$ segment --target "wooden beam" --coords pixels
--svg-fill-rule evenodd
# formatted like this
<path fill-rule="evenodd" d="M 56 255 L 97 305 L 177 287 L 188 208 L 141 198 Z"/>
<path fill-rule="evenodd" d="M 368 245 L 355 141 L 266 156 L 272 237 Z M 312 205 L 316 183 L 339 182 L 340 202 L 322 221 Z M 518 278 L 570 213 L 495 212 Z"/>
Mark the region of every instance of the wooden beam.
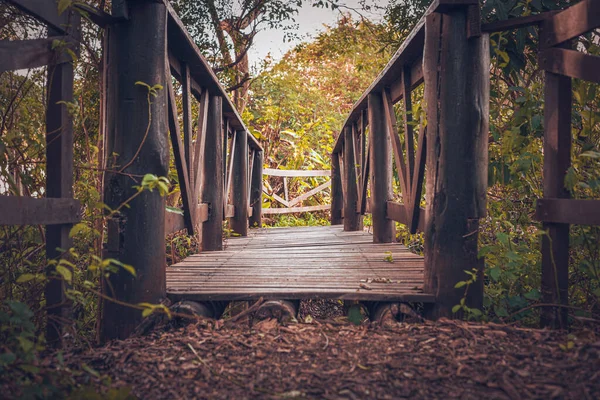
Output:
<path fill-rule="evenodd" d="M 531 15 L 523 17 L 512 18 L 496 21 L 490 23 L 482 24 L 482 32 L 491 33 L 505 31 L 527 27 L 540 24 L 547 19 L 559 11 L 549 11 L 547 12 L 543 12 L 535 15 Z"/>
<path fill-rule="evenodd" d="M 191 79 L 188 64 L 182 64 L 182 92 L 183 124 L 183 139 L 184 153 L 188 174 L 189 189 L 192 199 L 193 197 L 196 176 L 195 172 L 193 156 L 192 139 L 192 124 Z"/>
<path fill-rule="evenodd" d="M 205 137 L 204 153 L 201 157 L 202 162 L 201 189 L 201 202 L 209 205 L 209 219 L 202 225 L 202 249 L 206 251 L 222 250 L 223 246 L 222 239 L 222 234 L 224 210 L 223 190 L 224 186 L 223 177 L 223 158 L 222 109 L 222 98 L 218 96 L 210 96 L 207 118 L 207 129 Z"/>
<path fill-rule="evenodd" d="M 331 225 L 339 225 L 343 223 L 342 213 L 343 205 L 343 199 L 342 182 L 339 159 L 340 157 L 339 153 L 332 153 L 331 158 L 331 180 L 332 184 L 331 195 Z"/>
<path fill-rule="evenodd" d="M 224 203 L 224 207 L 226 207 L 230 200 L 231 194 L 232 182 L 233 178 L 234 164 L 236 160 L 236 144 L 238 137 L 238 132 L 240 132 L 240 136 L 242 135 L 246 135 L 245 132 L 240 131 L 236 131 L 232 136 L 227 165 L 227 171 L 225 187 Z"/>
<path fill-rule="evenodd" d="M 581 35 L 600 27 L 600 3 L 596 0 L 585 0 L 573 5 L 558 13 L 549 17 L 543 21 L 542 28 L 540 34 L 540 44 L 542 48 L 555 46 L 559 44 L 564 43 Z"/>
<path fill-rule="evenodd" d="M 169 131 L 175 162 L 183 205 L 185 223 L 189 235 L 194 235 L 195 231 L 193 210 L 195 210 L 195 205 L 192 196 L 191 187 L 189 179 L 188 169 L 184 149 L 182 142 L 179 123 L 177 116 L 177 108 L 173 86 L 170 78 L 170 74 L 166 77 L 168 94 L 168 115 Z"/>
<path fill-rule="evenodd" d="M 248 174 L 248 151 L 247 134 L 243 131 L 236 131 L 235 135 L 236 139 L 235 146 L 235 152 L 236 156 L 234 160 L 233 169 L 234 167 L 232 186 L 233 190 L 232 197 L 232 203 L 235 208 L 235 215 L 230 221 L 230 228 L 237 234 L 243 237 L 248 235 L 248 183 L 249 179 Z"/>
<path fill-rule="evenodd" d="M 404 126 L 405 144 L 407 159 L 406 181 L 406 186 L 409 191 L 412 186 L 412 182 L 414 171 L 414 140 L 412 110 L 411 87 L 411 73 L 410 68 L 404 68 L 402 73 L 403 87 L 404 119 Z M 410 197 L 410 193 L 406 193 L 406 197 Z M 391 100 L 391 94 L 390 96 L 390 102 Z"/>
<path fill-rule="evenodd" d="M 395 241 L 395 224 L 387 215 L 387 208 L 386 203 L 393 198 L 392 178 L 392 164 L 389 131 L 385 114 L 387 110 L 385 106 L 385 99 L 383 93 L 371 93 L 368 98 L 369 105 L 368 113 L 370 132 L 369 145 L 370 151 L 369 157 L 371 185 L 371 211 L 373 223 L 373 243 L 389 243 Z M 361 213 L 366 207 L 366 187 L 362 186 L 361 195 Z"/>
<path fill-rule="evenodd" d="M 37 198 L 14 196 L 0 196 L 0 225 L 49 225 L 72 224 L 79 222 L 81 219 L 81 204 L 79 200 L 68 198 Z"/>
<path fill-rule="evenodd" d="M 571 144 L 572 82 L 571 78 L 555 74 L 551 72 L 545 72 L 544 143 L 543 188 L 544 198 L 554 199 L 559 198 L 566 199 L 570 198 L 570 192 L 565 188 L 564 181 L 565 176 L 571 165 Z M 541 282 L 542 302 L 550 304 L 568 304 L 569 225 L 545 222 L 542 228 L 549 233 L 542 237 L 542 273 Z M 568 313 L 566 308 L 548 308 L 541 309 L 541 325 L 559 328 L 566 328 L 568 321 Z"/>
<path fill-rule="evenodd" d="M 331 180 L 328 181 L 318 186 L 290 201 L 289 202 L 289 207 L 292 207 L 297 204 L 300 203 L 305 200 L 318 193 L 331 186 Z"/>
<path fill-rule="evenodd" d="M 386 215 L 388 219 L 398 222 L 404 225 L 409 225 L 410 219 L 406 205 L 392 201 L 388 201 L 386 204 Z M 425 210 L 420 208 L 420 209 L 416 232 L 423 232 L 425 229 Z"/>
<path fill-rule="evenodd" d="M 207 131 L 208 112 L 209 102 L 209 96 L 207 91 L 203 91 L 201 97 L 199 104 L 198 129 L 194 149 L 194 171 L 195 175 L 194 192 L 193 198 L 198 198 L 200 193 L 202 180 L 202 168 L 203 164 L 202 157 L 204 156 Z"/>
<path fill-rule="evenodd" d="M 288 208 L 263 208 L 262 213 L 266 215 L 275 214 L 279 214 L 298 213 L 303 212 L 324 211 L 330 209 L 330 205 L 317 205 L 315 206 L 296 207 Z"/>
<path fill-rule="evenodd" d="M 54 30 L 59 33 L 66 33 L 69 22 L 69 16 L 72 15 L 68 12 L 65 12 L 59 15 L 58 12 L 57 3 L 53 1 L 29 0 L 6 0 L 26 13 L 47 24 Z"/>
<path fill-rule="evenodd" d="M 600 200 L 582 200 L 558 198 L 545 198 L 537 200 L 535 218 L 539 221 L 550 223 L 585 225 L 600 225 Z"/>
<path fill-rule="evenodd" d="M 331 170 L 285 170 L 265 168 L 263 170 L 263 175 L 273 176 L 280 177 L 310 177 L 331 176 Z"/>
<path fill-rule="evenodd" d="M 84 16 L 92 22 L 102 28 L 106 28 L 111 25 L 118 23 L 126 22 L 127 18 L 120 16 L 114 16 L 88 4 L 82 3 L 76 2 L 78 3 L 73 3 L 73 7 L 80 10 L 84 12 Z"/>
<path fill-rule="evenodd" d="M 586 54 L 573 50 L 562 48 L 551 48 L 543 50 L 539 53 L 539 57 L 540 67 L 546 71 L 565 76 L 584 80 L 596 83 L 600 83 L 600 57 Z"/>
<path fill-rule="evenodd" d="M 343 166 L 344 170 L 345 185 L 344 198 L 344 231 L 358 231 L 362 230 L 362 216 L 357 212 L 358 198 L 358 193 L 356 171 L 355 165 L 356 163 L 356 155 L 354 151 L 354 143 L 353 132 L 350 126 L 344 129 L 345 140 L 344 151 L 344 162 Z"/>
<path fill-rule="evenodd" d="M 426 160 L 427 132 L 427 128 L 425 127 L 419 136 L 418 143 L 416 165 L 416 170 L 413 177 L 410 198 L 410 206 L 408 212 L 408 226 L 411 234 L 415 234 L 418 230 L 422 215 L 424 215 L 421 210 L 420 205 L 425 169 Z"/>
<path fill-rule="evenodd" d="M 54 36 L 48 38 L 40 39 L 15 41 L 3 40 L 0 41 L 0 73 L 7 71 L 34 68 L 49 65 L 55 65 L 74 61 L 65 49 L 70 49 L 74 51 L 76 47 L 72 39 L 67 36 Z M 65 43 L 54 49 L 52 48 L 55 43 Z"/>
<path fill-rule="evenodd" d="M 250 202 L 249 206 L 252 207 L 252 212 L 249 223 L 250 227 L 255 227 L 259 228 L 262 227 L 262 203 L 263 181 L 263 152 L 255 149 L 254 153 L 254 157 L 251 180 Z"/>
<path fill-rule="evenodd" d="M 236 208 L 231 204 L 227 204 L 225 208 L 224 218 L 226 219 L 229 218 L 234 218 L 236 213 Z"/>
<path fill-rule="evenodd" d="M 386 125 L 392 145 L 393 153 L 396 166 L 398 172 L 402 195 L 406 202 L 409 200 L 409 194 L 407 180 L 407 175 L 406 166 L 399 137 L 398 135 L 397 122 L 393 105 L 389 91 L 383 91 L 383 103 Z"/>

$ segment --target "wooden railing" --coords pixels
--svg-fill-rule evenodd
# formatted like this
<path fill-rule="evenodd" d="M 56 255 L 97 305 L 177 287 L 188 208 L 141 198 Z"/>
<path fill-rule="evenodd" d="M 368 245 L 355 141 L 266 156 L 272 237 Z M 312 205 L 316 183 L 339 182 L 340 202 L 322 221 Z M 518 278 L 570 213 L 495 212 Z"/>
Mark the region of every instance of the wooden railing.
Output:
<path fill-rule="evenodd" d="M 600 200 L 572 200 L 563 182 L 571 160 L 571 79 L 576 78 L 599 83 L 600 58 L 570 49 L 571 40 L 600 26 L 600 1 L 585 0 L 565 10 L 481 25 L 478 1 L 439 0 L 434 2 L 384 70 L 356 103 L 337 138 L 332 155 L 332 224 L 344 223 L 344 230 L 361 230 L 362 216 L 371 208 L 375 242 L 391 242 L 394 238 L 394 221 L 405 224 L 413 234 L 417 230 L 425 232 L 425 291 L 436 294 L 436 304 L 430 311 L 430 316 L 451 315 L 451 308 L 458 303 L 465 292 L 453 286 L 465 278 L 463 270 L 473 268 L 477 270 L 478 281 L 471 286 L 467 300 L 471 307 L 481 307 L 483 288 L 483 263 L 476 257 L 479 220 L 486 213 L 489 101 L 489 33 L 534 25 L 540 25 L 540 65 L 545 71 L 544 198 L 538 201 L 536 216 L 549 234 L 542 239 L 542 298 L 544 303 L 567 305 L 568 298 L 569 224 L 600 225 Z M 419 129 L 418 140 L 414 138 L 410 92 L 423 83 L 427 115 L 427 127 Z M 566 325 L 567 308 L 547 307 L 542 316 L 543 325 Z M 403 149 L 393 106 L 400 99 L 404 102 Z M 391 158 L 395 163 L 403 203 L 393 202 Z M 424 178 L 426 185 L 426 211 L 420 208 Z M 367 198 L 369 183 L 371 196 Z"/>
<path fill-rule="evenodd" d="M 46 199 L 0 196 L 0 225 L 47 224 L 47 253 L 49 258 L 61 257 L 60 249 L 71 248 L 69 233 L 72 224 L 80 221 L 80 202 L 73 199 L 73 123 L 66 106 L 73 98 L 73 62 L 66 49 L 78 51 L 81 11 L 104 30 L 102 78 L 105 89 L 100 106 L 100 135 L 106 137 L 106 154 L 110 155 L 104 174 L 104 202 L 109 208 L 121 210 L 107 219 L 107 241 L 103 255 L 134 266 L 137 277 L 124 270 L 110 276 L 104 289 L 108 296 L 134 305 L 141 302 L 158 303 L 165 298 L 165 235 L 183 229 L 198 236 L 203 250 L 221 250 L 223 246 L 223 220 L 229 219 L 230 227 L 237 235 L 246 236 L 249 226 L 261 226 L 262 170 L 262 147 L 248 131 L 219 81 L 167 1 L 113 1 L 112 14 L 78 3 L 73 4 L 70 10 L 59 15 L 56 0 L 9 0 L 12 4 L 48 25 L 48 39 L 0 42 L 0 72 L 48 65 L 47 140 Z M 173 152 L 183 207 L 180 213 L 166 212 L 166 199 L 155 191 L 136 194 L 136 188 L 145 174 L 168 176 L 170 147 Z M 140 312 L 107 299 L 102 306 L 102 340 L 128 336 L 140 321 Z M 46 297 L 49 317 L 47 340 L 58 342 L 61 336 L 61 323 L 68 314 L 68 303 L 65 298 L 65 282 L 50 269 Z M 198 101 L 199 112 L 196 130 L 192 121 L 193 101 Z M 173 84 L 173 78 L 181 84 L 181 114 L 177 111 L 179 94 Z"/>
<path fill-rule="evenodd" d="M 266 195 L 272 197 L 275 201 L 284 206 L 277 208 L 271 207 L 262 209 L 263 214 L 284 214 L 330 210 L 330 204 L 323 204 L 308 206 L 301 206 L 303 202 L 327 189 L 331 186 L 331 180 L 329 179 L 325 182 L 292 199 L 289 194 L 288 185 L 288 178 L 303 178 L 326 177 L 331 176 L 331 171 L 327 170 L 292 170 L 270 169 L 264 169 L 262 173 L 266 176 L 279 177 L 283 177 L 283 198 L 274 191 L 263 187 L 263 190 Z"/>
<path fill-rule="evenodd" d="M 46 225 L 46 253 L 48 259 L 55 259 L 61 256 L 63 249 L 69 249 L 72 244 L 69 234 L 72 225 L 81 220 L 81 203 L 73 198 L 73 121 L 66 105 L 73 100 L 73 83 L 74 75 L 71 54 L 78 54 L 81 26 L 78 12 L 65 12 L 59 16 L 55 2 L 25 1 L 11 1 L 18 7 L 48 27 L 48 37 L 44 39 L 13 41 L 0 41 L 0 72 L 44 66 L 48 66 L 46 110 L 46 179 L 45 198 L 37 198 L 14 196 L 0 196 L 0 225 Z M 64 315 L 66 301 L 63 281 L 58 279 L 48 279 L 45 291 L 46 307 L 48 311 L 47 339 L 50 343 L 57 342 L 60 337 L 60 322 Z"/>

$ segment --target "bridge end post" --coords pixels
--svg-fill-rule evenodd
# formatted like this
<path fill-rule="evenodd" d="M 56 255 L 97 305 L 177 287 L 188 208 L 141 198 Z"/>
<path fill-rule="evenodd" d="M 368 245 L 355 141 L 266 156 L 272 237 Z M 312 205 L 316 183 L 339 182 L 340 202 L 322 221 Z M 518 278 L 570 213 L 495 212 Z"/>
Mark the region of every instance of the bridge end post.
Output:
<path fill-rule="evenodd" d="M 263 181 L 263 151 L 259 150 L 255 150 L 253 164 L 251 180 L 250 205 L 252 209 L 252 214 L 249 220 L 249 224 L 251 228 L 262 228 L 262 203 Z"/>
<path fill-rule="evenodd" d="M 341 175 L 340 166 L 339 153 L 332 153 L 331 158 L 331 207 L 331 225 L 339 225 L 343 224 L 342 210 L 344 205 Z"/>
<path fill-rule="evenodd" d="M 368 118 L 370 130 L 370 155 L 369 153 L 371 168 L 371 211 L 373 226 L 373 243 L 390 243 L 394 241 L 395 237 L 395 222 L 387 217 L 387 201 L 393 199 L 392 182 L 391 148 L 385 116 L 383 93 L 372 93 L 368 95 Z"/>
<path fill-rule="evenodd" d="M 489 38 L 487 34 L 468 38 L 468 7 L 453 7 L 446 13 L 431 13 L 425 21 L 425 45 L 424 64 L 425 94 L 428 106 L 427 143 L 427 209 L 425 233 L 425 278 L 424 291 L 436 295 L 436 301 L 427 312 L 429 318 L 448 317 L 458 317 L 469 313 L 469 308 L 481 309 L 483 298 L 483 260 L 478 258 L 478 241 L 479 219 L 485 216 L 486 207 L 488 152 L 490 78 Z M 456 287 L 457 282 L 469 282 L 460 287 Z M 460 307 L 457 313 L 452 311 L 456 306 Z M 466 274 L 465 270 L 474 275 Z"/>
<path fill-rule="evenodd" d="M 234 217 L 230 219 L 230 226 L 234 233 L 244 237 L 248 235 L 248 144 L 248 132 L 241 130 L 235 133 L 236 137 L 235 144 L 235 155 L 233 163 L 233 180 L 232 184 L 233 194 L 233 203 L 235 211 Z"/>
<path fill-rule="evenodd" d="M 107 88 L 107 129 L 106 154 L 117 154 L 108 161 L 104 177 L 105 184 L 104 201 L 113 211 L 108 218 L 108 242 L 104 256 L 135 267 L 135 276 L 122 267 L 103 282 L 103 292 L 107 298 L 103 299 L 99 337 L 101 341 L 126 338 L 133 333 L 142 320 L 140 309 L 122 304 L 159 303 L 166 298 L 165 212 L 166 200 L 157 190 L 138 193 L 135 187 L 141 179 L 137 178 L 146 174 L 153 174 L 160 177 L 168 176 L 169 152 L 167 113 L 166 67 L 167 11 L 164 4 L 153 2 L 129 2 L 129 21 L 113 25 L 109 28 Z M 163 87 L 149 100 L 149 87 L 159 84 Z M 121 5 L 113 3 L 113 9 L 117 15 Z M 148 35 L 148 27 L 153 27 L 152 35 Z M 143 86 L 134 83 L 143 82 Z"/>
<path fill-rule="evenodd" d="M 355 143 L 353 134 L 353 130 L 349 127 L 345 127 L 343 132 L 344 136 L 344 153 L 343 164 L 345 184 L 345 191 L 343 195 L 344 207 L 344 216 L 343 221 L 344 227 L 344 231 L 359 231 L 363 229 L 362 216 L 357 209 L 358 201 L 358 189 L 356 171 L 356 160 Z"/>
<path fill-rule="evenodd" d="M 223 133 L 222 98 L 219 96 L 210 96 L 209 103 L 207 123 L 207 132 L 205 142 L 204 154 L 202 159 L 203 165 L 201 178 L 202 182 L 201 202 L 209 204 L 209 211 L 208 220 L 202 224 L 202 250 L 207 251 L 223 250 L 223 199 L 224 193 L 223 142 L 224 137 Z"/>

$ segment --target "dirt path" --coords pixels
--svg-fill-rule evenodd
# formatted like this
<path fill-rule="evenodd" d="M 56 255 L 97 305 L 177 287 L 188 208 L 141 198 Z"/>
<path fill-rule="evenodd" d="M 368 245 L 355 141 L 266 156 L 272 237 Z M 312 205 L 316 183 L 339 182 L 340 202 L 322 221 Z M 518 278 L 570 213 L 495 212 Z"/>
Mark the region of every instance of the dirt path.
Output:
<path fill-rule="evenodd" d="M 131 387 L 134 395 L 146 399 L 207 398 L 214 399 L 284 398 L 354 399 L 373 398 L 390 399 L 407 398 L 516 399 L 532 398 L 549 399 L 599 399 L 600 395 L 600 338 L 599 332 L 585 331 L 568 337 L 565 333 L 448 321 L 414 324 L 395 324 L 384 327 L 357 326 L 344 322 L 279 325 L 275 320 L 261 321 L 252 328 L 190 325 L 110 344 L 81 354 L 65 354 L 65 362 L 76 364 L 85 363 L 103 375 L 111 376 L 113 385 Z"/>

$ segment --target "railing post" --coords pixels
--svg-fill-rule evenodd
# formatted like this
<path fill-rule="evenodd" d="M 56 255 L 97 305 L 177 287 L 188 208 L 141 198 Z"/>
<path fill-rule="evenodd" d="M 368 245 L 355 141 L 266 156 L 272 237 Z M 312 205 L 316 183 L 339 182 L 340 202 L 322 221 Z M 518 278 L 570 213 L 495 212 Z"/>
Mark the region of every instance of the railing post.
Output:
<path fill-rule="evenodd" d="M 224 191 L 223 144 L 222 107 L 222 103 L 223 99 L 219 96 L 210 96 L 208 109 L 207 126 L 204 153 L 202 160 L 203 164 L 202 168 L 201 203 L 207 203 L 209 208 L 208 220 L 202 224 L 202 250 L 209 251 L 222 250 L 223 246 L 222 240 L 223 224 L 223 201 Z"/>
<path fill-rule="evenodd" d="M 544 198 L 570 198 L 570 191 L 565 188 L 564 179 L 571 164 L 571 124 L 572 82 L 570 77 L 562 76 L 549 72 L 545 72 L 545 108 L 544 112 L 545 120 L 543 181 L 543 192 Z M 548 234 L 542 237 L 542 268 L 541 285 L 542 303 L 568 305 L 569 257 L 569 224 L 544 223 L 543 228 Z M 568 323 L 568 308 L 545 307 L 541 309 L 540 322 L 543 327 L 566 328 Z"/>
<path fill-rule="evenodd" d="M 370 131 L 370 152 L 371 206 L 371 210 L 373 225 L 373 239 L 374 243 L 389 243 L 394 241 L 395 237 L 395 222 L 387 218 L 387 201 L 393 199 L 392 184 L 392 175 L 391 152 L 389 133 L 386 123 L 385 112 L 382 93 L 372 93 L 368 95 L 368 116 Z"/>
<path fill-rule="evenodd" d="M 251 180 L 250 206 L 252 209 L 252 215 L 249 220 L 250 227 L 254 228 L 258 228 L 262 227 L 262 202 L 263 180 L 263 152 L 255 149 L 254 154 L 253 166 Z"/>
<path fill-rule="evenodd" d="M 455 288 L 457 282 L 470 279 L 464 271 L 475 269 L 477 281 L 469 286 L 466 296 L 466 306 L 481 309 L 483 297 L 483 260 L 478 259 L 477 241 L 480 218 L 485 217 L 486 207 L 487 171 L 488 162 L 489 88 L 489 38 L 488 34 L 467 38 L 467 7 L 456 7 L 444 14 L 434 13 L 426 17 L 425 28 L 424 73 L 427 108 L 427 208 L 425 234 L 425 280 L 424 291 L 436 295 L 436 303 L 428 310 L 429 318 L 453 316 L 452 308 L 460 303 L 465 294 L 465 287 Z"/>
<path fill-rule="evenodd" d="M 358 192 L 356 170 L 356 158 L 354 150 L 354 141 L 353 132 L 351 127 L 345 127 L 343 132 L 344 136 L 344 160 L 343 165 L 346 182 L 345 186 L 346 190 L 343 196 L 344 204 L 344 231 L 358 231 L 362 230 L 362 215 L 357 211 L 358 197 Z"/>
<path fill-rule="evenodd" d="M 248 230 L 248 165 L 248 132 L 241 130 L 236 132 L 234 165 L 232 186 L 233 194 L 233 203 L 235 211 L 234 217 L 230 219 L 231 228 L 233 232 L 242 236 L 247 236 Z"/>
<path fill-rule="evenodd" d="M 339 225 L 343 224 L 342 210 L 343 208 L 343 194 L 341 176 L 339 157 L 339 153 L 332 153 L 331 158 L 331 206 L 331 225 Z"/>
<path fill-rule="evenodd" d="M 104 202 L 114 210 L 120 207 L 120 212 L 108 221 L 108 234 L 107 255 L 135 268 L 136 276 L 122 268 L 112 274 L 103 289 L 105 295 L 129 304 L 145 302 L 155 304 L 163 300 L 166 295 L 165 268 L 165 199 L 157 190 L 144 192 L 130 200 L 127 207 L 121 206 L 136 193 L 139 179 L 131 179 L 148 174 L 167 177 L 169 164 L 169 150 L 167 114 L 166 65 L 166 8 L 164 4 L 155 2 L 128 2 L 129 21 L 110 26 L 107 83 L 107 154 L 117 154 L 116 158 L 108 164 L 104 179 L 106 183 Z M 109 300 L 104 300 L 102 306 L 100 337 L 102 341 L 129 336 L 143 319 L 139 309 L 120 305 Z M 159 84 L 163 86 L 149 104 L 148 89 L 144 86 L 134 84 L 139 81 L 151 86 Z M 121 8 L 118 2 L 112 5 L 115 15 L 120 15 Z M 148 36 L 148 27 L 152 27 L 152 34 Z"/>

